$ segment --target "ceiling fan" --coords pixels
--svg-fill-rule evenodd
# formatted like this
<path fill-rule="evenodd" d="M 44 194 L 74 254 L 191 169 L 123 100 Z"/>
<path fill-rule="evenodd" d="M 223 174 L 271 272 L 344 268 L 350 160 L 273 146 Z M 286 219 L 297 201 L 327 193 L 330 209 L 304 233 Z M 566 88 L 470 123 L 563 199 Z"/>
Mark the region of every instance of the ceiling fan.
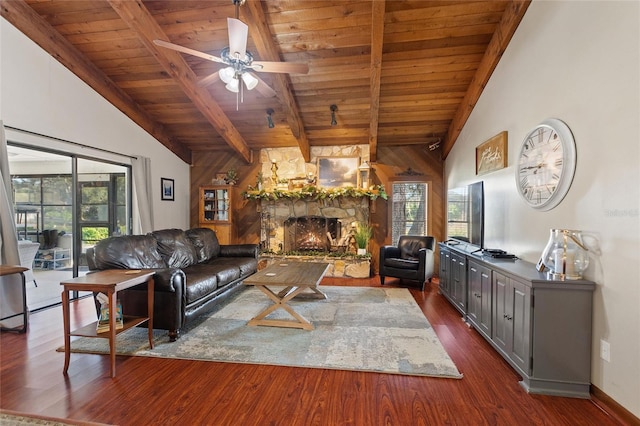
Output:
<path fill-rule="evenodd" d="M 245 85 L 248 90 L 256 88 L 263 96 L 272 97 L 277 93 L 255 74 L 250 71 L 274 73 L 285 73 L 308 74 L 308 65 L 304 63 L 294 63 L 259 61 L 253 61 L 253 55 L 246 49 L 248 34 L 248 26 L 238 19 L 239 13 L 238 7 L 246 0 L 231 0 L 236 7 L 235 18 L 227 18 L 228 28 L 229 46 L 222 50 L 219 57 L 165 41 L 157 39 L 153 40 L 156 45 L 226 65 L 227 66 L 214 73 L 201 79 L 198 84 L 202 86 L 206 86 L 218 80 L 222 80 L 226 85 L 226 89 L 237 94 L 242 92 Z"/>

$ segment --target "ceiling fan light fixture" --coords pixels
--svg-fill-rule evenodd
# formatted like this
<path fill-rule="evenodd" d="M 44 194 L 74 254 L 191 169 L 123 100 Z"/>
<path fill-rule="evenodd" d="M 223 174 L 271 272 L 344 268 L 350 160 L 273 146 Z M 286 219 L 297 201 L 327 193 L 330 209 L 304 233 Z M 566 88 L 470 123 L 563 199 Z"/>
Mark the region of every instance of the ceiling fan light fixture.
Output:
<path fill-rule="evenodd" d="M 241 77 L 246 86 L 248 90 L 252 90 L 256 87 L 258 83 L 258 79 L 249 73 L 244 72 Z"/>
<path fill-rule="evenodd" d="M 225 88 L 231 92 L 236 93 L 240 92 L 239 91 L 239 80 L 235 78 L 233 78 L 230 82 L 229 81 L 225 87 Z"/>
<path fill-rule="evenodd" d="M 228 84 L 233 80 L 234 80 L 235 75 L 235 71 L 233 67 L 229 66 L 219 70 L 219 74 L 220 78 L 223 82 Z"/>

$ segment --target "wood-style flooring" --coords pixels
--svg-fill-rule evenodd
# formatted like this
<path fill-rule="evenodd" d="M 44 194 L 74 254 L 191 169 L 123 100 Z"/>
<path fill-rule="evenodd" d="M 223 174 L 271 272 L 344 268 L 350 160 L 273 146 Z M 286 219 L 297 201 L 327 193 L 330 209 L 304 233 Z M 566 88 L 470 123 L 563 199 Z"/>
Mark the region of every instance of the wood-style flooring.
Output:
<path fill-rule="evenodd" d="M 621 425 L 598 401 L 527 394 L 518 383 L 519 377 L 479 334 L 464 323 L 458 313 L 438 292 L 437 283 L 427 284 L 424 292 L 415 289 L 411 291 L 449 354 L 464 376 L 462 380 L 358 372 L 135 357 L 117 357 L 117 378 L 109 378 L 109 357 L 97 355 L 72 354 L 68 378 L 62 374 L 64 355 L 56 350 L 63 342 L 61 308 L 57 307 L 31 315 L 28 334 L 2 333 L 0 341 L 0 408 L 48 416 L 121 425 L 479 425 Z M 72 303 L 71 316 L 72 328 L 95 320 L 95 311 L 90 298 Z M 324 278 L 322 285 L 378 286 L 379 278 L 367 279 Z M 401 285 L 397 280 L 387 279 L 387 285 Z"/>

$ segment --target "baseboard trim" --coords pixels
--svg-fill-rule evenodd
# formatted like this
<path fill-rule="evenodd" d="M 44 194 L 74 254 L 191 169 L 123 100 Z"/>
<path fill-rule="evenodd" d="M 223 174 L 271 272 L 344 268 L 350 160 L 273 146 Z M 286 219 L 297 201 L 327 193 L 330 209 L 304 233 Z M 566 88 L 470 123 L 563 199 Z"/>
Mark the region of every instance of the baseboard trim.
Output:
<path fill-rule="evenodd" d="M 592 401 L 602 410 L 622 425 L 629 425 L 631 426 L 636 425 L 640 426 L 640 419 L 617 402 L 593 384 L 590 387 L 590 392 L 592 396 Z"/>

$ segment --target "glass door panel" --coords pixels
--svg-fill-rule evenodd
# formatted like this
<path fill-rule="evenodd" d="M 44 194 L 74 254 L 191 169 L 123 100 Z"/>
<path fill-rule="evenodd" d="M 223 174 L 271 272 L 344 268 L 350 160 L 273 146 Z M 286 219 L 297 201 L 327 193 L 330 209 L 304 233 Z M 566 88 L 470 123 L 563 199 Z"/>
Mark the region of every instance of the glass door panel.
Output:
<path fill-rule="evenodd" d="M 73 230 L 73 210 L 72 157 L 9 145 L 7 149 L 9 156 L 9 166 L 11 175 L 21 264 L 32 269 L 26 273 L 27 302 L 28 308 L 32 311 L 60 303 L 60 281 L 74 277 L 72 240 Z M 36 250 L 29 250 L 34 244 L 38 244 Z M 32 253 L 27 260 L 27 253 Z"/>
<path fill-rule="evenodd" d="M 10 142 L 7 147 L 14 200 L 16 228 L 22 253 L 36 252 L 34 257 L 25 260 L 25 265 L 33 270 L 27 273 L 27 304 L 31 311 L 60 303 L 60 281 L 88 273 L 86 250 L 108 236 L 130 233 L 131 199 L 130 167 L 106 162 L 19 146 Z M 75 293 L 74 297 L 84 296 Z M 37 250 L 31 249 L 35 245 Z"/>

